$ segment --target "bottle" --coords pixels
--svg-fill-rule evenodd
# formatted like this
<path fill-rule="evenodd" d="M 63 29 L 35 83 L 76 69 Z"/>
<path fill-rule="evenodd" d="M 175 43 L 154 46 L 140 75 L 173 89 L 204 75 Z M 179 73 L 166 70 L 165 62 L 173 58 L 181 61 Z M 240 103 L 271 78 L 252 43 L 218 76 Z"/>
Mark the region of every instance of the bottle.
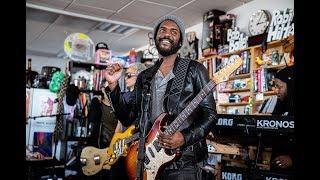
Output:
<path fill-rule="evenodd" d="M 27 67 L 26 82 L 27 87 L 31 87 L 32 83 L 31 74 L 32 69 L 31 71 L 31 61 L 32 61 L 30 57 L 28 60 Z"/>
<path fill-rule="evenodd" d="M 273 50 L 275 51 L 272 51 L 272 65 L 279 65 L 279 54 L 277 50 Z"/>
<path fill-rule="evenodd" d="M 90 77 L 88 85 L 90 85 L 88 87 L 90 88 L 88 89 L 92 91 L 94 88 L 93 89 L 94 85 L 94 66 L 91 66 Z"/>

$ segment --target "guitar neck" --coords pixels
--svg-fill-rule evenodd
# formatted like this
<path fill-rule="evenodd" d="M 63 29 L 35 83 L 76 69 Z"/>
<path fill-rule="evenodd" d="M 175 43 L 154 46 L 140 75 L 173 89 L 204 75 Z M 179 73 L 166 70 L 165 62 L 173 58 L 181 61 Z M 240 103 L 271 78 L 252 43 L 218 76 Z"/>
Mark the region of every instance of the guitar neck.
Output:
<path fill-rule="evenodd" d="M 177 131 L 178 129 L 183 123 L 187 118 L 195 109 L 200 103 L 211 91 L 216 85 L 214 81 L 210 81 L 210 82 L 205 85 L 205 86 L 197 95 L 188 105 L 176 118 L 170 125 L 166 128 L 165 133 L 171 135 Z"/>
<path fill-rule="evenodd" d="M 135 134 L 125 139 L 124 143 L 127 144 L 132 142 L 133 141 L 137 140 L 139 137 L 140 133 L 135 133 Z"/>

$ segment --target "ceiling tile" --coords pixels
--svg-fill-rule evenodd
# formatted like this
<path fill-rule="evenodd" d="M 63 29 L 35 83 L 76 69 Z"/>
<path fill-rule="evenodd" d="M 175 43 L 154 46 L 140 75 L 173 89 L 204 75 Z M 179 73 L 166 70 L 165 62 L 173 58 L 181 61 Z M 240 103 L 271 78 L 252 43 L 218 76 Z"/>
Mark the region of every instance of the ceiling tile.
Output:
<path fill-rule="evenodd" d="M 26 55 L 30 55 L 37 56 L 46 57 L 57 58 L 57 57 L 56 53 L 48 53 L 40 51 L 30 50 L 27 49 L 26 51 Z"/>
<path fill-rule="evenodd" d="M 243 4 L 242 2 L 235 0 L 197 0 L 184 7 L 184 9 L 188 9 L 194 11 L 202 12 L 203 14 L 213 9 L 216 9 L 227 12 L 227 11 L 239 6 Z"/>
<path fill-rule="evenodd" d="M 138 1 L 136 1 L 118 13 L 111 16 L 111 19 L 118 20 L 125 20 L 126 18 L 127 22 L 128 22 L 141 25 L 145 25 L 150 23 L 162 16 L 174 10 L 173 8 L 162 6 L 144 2 Z"/>
<path fill-rule="evenodd" d="M 70 11 L 76 13 L 83 14 L 87 15 L 94 16 L 102 18 L 107 18 L 115 12 L 108 10 L 100 8 L 97 8 L 85 6 L 78 4 L 73 4 L 65 10 Z"/>
<path fill-rule="evenodd" d="M 32 43 L 28 48 L 29 50 L 42 51 L 48 53 L 57 53 L 61 51 L 65 47 L 63 47 L 65 39 L 71 34 L 74 33 L 86 33 L 88 32 L 82 29 L 72 28 L 71 28 L 67 26 L 55 25 L 53 25 L 37 40 Z"/>
<path fill-rule="evenodd" d="M 192 10 L 185 9 L 181 9 L 173 13 L 172 14 L 182 18 L 184 22 L 186 28 L 190 27 L 197 24 L 201 23 L 203 20 L 202 15 L 203 17 L 203 13 L 201 12 L 196 11 Z"/>
<path fill-rule="evenodd" d="M 78 29 L 84 31 L 88 31 L 92 28 L 99 24 L 100 22 L 90 20 L 76 17 L 62 15 L 57 21 L 55 24 L 69 29 Z"/>
<path fill-rule="evenodd" d="M 60 15 L 53 13 L 30 8 L 26 8 L 26 19 L 29 20 L 41 22 L 47 23 L 51 23 L 55 21 L 58 17 Z"/>
<path fill-rule="evenodd" d="M 175 1 L 171 0 L 145 0 L 148 1 L 153 2 L 166 5 L 172 6 L 177 8 L 189 2 L 190 1 L 192 0 L 173 0 Z"/>
<path fill-rule="evenodd" d="M 131 1 L 133 0 L 130 0 L 98 0 L 77 0 L 76 3 L 77 4 L 90 6 L 95 7 L 107 9 L 115 11 L 119 10 L 121 8 Z"/>
<path fill-rule="evenodd" d="M 100 42 L 104 42 L 109 45 L 111 42 L 116 40 L 122 37 L 123 35 L 112 33 L 108 33 L 104 31 L 96 30 L 94 31 L 93 31 L 88 34 L 91 39 L 92 39 L 95 44 L 99 43 Z"/>
<path fill-rule="evenodd" d="M 33 40 L 43 31 L 51 24 L 49 23 L 48 23 L 37 21 L 31 20 L 27 20 L 26 23 L 26 45 L 27 45 Z"/>
<path fill-rule="evenodd" d="M 151 31 L 142 30 L 138 30 L 138 31 L 134 33 L 129 36 L 119 40 L 115 41 L 112 42 L 109 46 L 110 49 L 115 51 L 115 55 L 121 55 L 125 54 L 133 48 L 139 48 L 148 44 L 148 38 L 147 34 Z"/>
<path fill-rule="evenodd" d="M 32 4 L 44 6 L 49 7 L 61 9 L 63 9 L 69 5 L 72 1 L 73 0 L 28 0 L 25 2 L 29 3 L 33 3 Z"/>

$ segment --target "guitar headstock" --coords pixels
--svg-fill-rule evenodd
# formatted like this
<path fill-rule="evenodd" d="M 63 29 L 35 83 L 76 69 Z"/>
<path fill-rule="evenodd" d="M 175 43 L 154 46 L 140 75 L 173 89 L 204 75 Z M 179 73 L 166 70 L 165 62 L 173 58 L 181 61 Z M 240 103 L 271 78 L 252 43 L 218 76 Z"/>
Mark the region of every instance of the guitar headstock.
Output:
<path fill-rule="evenodd" d="M 242 65 L 243 61 L 240 57 L 236 59 L 231 63 L 229 63 L 223 68 L 214 74 L 213 74 L 212 80 L 217 84 L 228 80 L 230 75 L 238 68 Z"/>

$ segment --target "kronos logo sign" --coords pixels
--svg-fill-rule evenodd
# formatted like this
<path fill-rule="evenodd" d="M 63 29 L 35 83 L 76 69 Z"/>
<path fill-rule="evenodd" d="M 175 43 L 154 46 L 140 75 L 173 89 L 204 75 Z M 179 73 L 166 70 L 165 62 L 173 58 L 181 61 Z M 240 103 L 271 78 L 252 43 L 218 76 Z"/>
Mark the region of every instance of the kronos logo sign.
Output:
<path fill-rule="evenodd" d="M 288 128 L 289 128 L 293 129 L 294 127 L 294 121 L 285 121 L 269 120 L 257 120 L 257 128 L 270 129 Z"/>

